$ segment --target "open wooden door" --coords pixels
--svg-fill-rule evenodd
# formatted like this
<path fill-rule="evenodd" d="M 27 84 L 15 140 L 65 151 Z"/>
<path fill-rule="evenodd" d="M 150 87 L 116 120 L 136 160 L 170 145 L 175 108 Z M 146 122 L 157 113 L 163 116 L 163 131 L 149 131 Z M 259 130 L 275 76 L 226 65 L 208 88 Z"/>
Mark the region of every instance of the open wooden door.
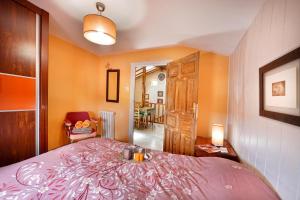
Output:
<path fill-rule="evenodd" d="M 198 52 L 173 62 L 172 62 L 167 65 L 167 81 L 166 104 L 166 115 L 165 128 L 164 147 L 164 151 L 177 154 L 192 155 L 194 154 L 194 146 L 197 133 L 197 123 L 198 101 L 198 84 L 199 62 L 199 52 Z"/>

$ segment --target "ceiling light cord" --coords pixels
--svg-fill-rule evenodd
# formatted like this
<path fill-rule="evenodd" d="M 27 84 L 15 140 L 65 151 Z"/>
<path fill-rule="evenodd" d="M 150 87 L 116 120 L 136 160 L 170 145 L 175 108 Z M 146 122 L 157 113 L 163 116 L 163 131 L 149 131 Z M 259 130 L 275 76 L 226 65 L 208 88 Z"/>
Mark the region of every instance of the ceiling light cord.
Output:
<path fill-rule="evenodd" d="M 98 15 L 102 15 L 102 14 L 105 10 L 105 5 L 103 3 L 99 2 L 96 3 L 96 8 L 98 11 Z"/>

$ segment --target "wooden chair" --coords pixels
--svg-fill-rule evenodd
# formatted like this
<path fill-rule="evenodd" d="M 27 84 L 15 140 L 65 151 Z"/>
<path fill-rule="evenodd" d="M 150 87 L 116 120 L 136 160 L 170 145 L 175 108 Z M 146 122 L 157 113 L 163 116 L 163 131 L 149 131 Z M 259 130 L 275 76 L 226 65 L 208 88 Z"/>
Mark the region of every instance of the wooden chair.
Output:
<path fill-rule="evenodd" d="M 66 133 L 71 143 L 72 143 L 75 141 L 77 141 L 89 138 L 96 137 L 97 133 L 98 123 L 98 119 L 92 118 L 91 119 L 88 112 L 68 112 L 66 115 L 64 123 Z M 93 124 L 94 122 L 94 128 L 92 128 L 92 132 L 90 133 L 74 133 L 73 130 L 75 125 L 77 121 L 84 121 L 86 120 L 90 120 Z"/>
<path fill-rule="evenodd" d="M 134 116 L 135 126 L 136 128 L 140 128 L 140 126 L 143 120 L 143 116 L 140 111 L 140 107 L 138 106 L 139 107 L 135 107 L 134 110 Z"/>

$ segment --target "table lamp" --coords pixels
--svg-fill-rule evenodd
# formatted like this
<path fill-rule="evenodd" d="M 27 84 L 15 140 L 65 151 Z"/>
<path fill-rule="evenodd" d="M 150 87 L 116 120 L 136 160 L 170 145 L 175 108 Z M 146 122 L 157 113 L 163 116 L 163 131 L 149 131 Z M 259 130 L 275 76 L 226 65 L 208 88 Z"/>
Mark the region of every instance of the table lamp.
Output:
<path fill-rule="evenodd" d="M 223 146 L 224 134 L 224 126 L 220 124 L 213 124 L 212 127 L 212 144 L 216 146 Z"/>

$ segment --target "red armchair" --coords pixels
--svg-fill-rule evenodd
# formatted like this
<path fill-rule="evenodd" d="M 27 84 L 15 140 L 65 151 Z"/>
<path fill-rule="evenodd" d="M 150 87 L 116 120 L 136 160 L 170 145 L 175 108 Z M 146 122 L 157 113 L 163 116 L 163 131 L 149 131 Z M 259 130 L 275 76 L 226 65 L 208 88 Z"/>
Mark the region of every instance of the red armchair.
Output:
<path fill-rule="evenodd" d="M 66 115 L 64 123 L 66 133 L 71 142 L 77 141 L 89 138 L 96 137 L 97 133 L 98 124 L 98 120 L 94 118 L 90 118 L 89 113 L 87 112 L 68 112 Z M 73 130 L 75 125 L 77 121 L 86 121 L 84 120 L 89 120 L 96 125 L 92 128 L 92 132 L 90 133 L 74 133 Z"/>

